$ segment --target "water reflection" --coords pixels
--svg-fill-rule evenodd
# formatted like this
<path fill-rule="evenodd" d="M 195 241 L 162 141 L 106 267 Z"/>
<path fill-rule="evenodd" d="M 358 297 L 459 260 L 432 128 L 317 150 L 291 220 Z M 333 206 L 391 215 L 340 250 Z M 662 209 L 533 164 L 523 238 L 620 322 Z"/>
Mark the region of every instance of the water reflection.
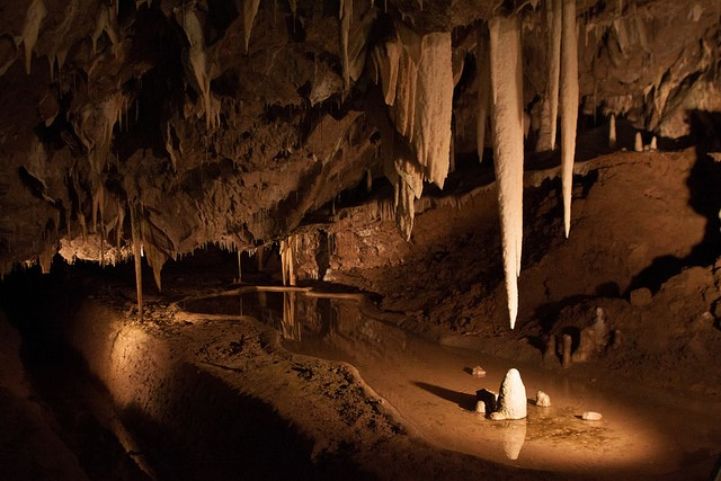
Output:
<path fill-rule="evenodd" d="M 521 365 L 468 350 L 449 348 L 411 335 L 393 325 L 370 303 L 342 295 L 277 289 L 256 292 L 250 291 L 185 301 L 179 306 L 187 312 L 251 316 L 275 328 L 283 336 L 285 348 L 295 353 L 350 363 L 357 368 L 367 383 L 403 416 L 408 427 L 435 446 L 528 468 L 594 473 L 620 473 L 645 474 L 648 478 L 682 468 L 686 463 L 684 453 L 707 451 L 718 445 L 719 435 L 711 433 L 706 417 L 686 410 L 681 405 L 652 402 L 645 392 L 635 391 L 628 385 L 603 391 L 599 385 L 572 381 L 569 377 L 528 365 Z M 543 390 L 553 398 L 553 408 L 540 408 L 530 405 L 527 419 L 520 421 L 490 421 L 475 413 L 476 392 L 484 388 L 496 389 L 510 367 L 520 367 L 528 392 Z M 603 411 L 604 421 L 592 425 L 575 417 L 585 410 Z M 488 376 L 478 380 L 463 369 L 481 363 Z"/>

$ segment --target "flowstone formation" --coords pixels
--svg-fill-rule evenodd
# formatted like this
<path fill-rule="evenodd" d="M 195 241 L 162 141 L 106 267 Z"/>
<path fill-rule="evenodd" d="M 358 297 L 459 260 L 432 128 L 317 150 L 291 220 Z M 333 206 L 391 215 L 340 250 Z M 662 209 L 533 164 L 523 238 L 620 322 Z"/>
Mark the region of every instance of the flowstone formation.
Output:
<path fill-rule="evenodd" d="M 40 263 L 45 271 L 61 246 L 68 257 L 111 263 L 142 253 L 160 288 L 164 263 L 210 244 L 240 252 L 277 245 L 311 224 L 346 195 L 368 185 L 368 196 L 397 221 L 400 236 L 412 242 L 413 220 L 425 192 L 437 195 L 461 157 L 487 157 L 491 148 L 497 181 L 509 324 L 514 327 L 518 303 L 517 279 L 521 271 L 524 152 L 555 150 L 560 115 L 563 215 L 566 236 L 571 226 L 571 196 L 577 132 L 593 118 L 610 119 L 609 145 L 616 145 L 616 121 L 661 138 L 679 138 L 692 132 L 687 112 L 721 112 L 718 83 L 721 6 L 716 2 L 645 1 L 611 2 L 566 0 L 449 2 L 439 0 L 343 2 L 234 0 L 229 2 L 193 1 L 6 0 L 0 8 L 0 157 L 0 274 L 20 265 Z"/>

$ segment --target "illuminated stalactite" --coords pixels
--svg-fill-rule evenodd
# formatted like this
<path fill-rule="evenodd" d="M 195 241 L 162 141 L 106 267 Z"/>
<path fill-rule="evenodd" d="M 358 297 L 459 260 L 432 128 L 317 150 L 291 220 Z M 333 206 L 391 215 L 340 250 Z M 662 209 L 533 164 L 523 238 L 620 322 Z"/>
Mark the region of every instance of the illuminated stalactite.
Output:
<path fill-rule="evenodd" d="M 519 21 L 517 17 L 496 17 L 489 22 L 490 38 L 490 62 L 494 163 L 496 173 L 500 214 L 504 271 L 509 313 L 510 327 L 514 329 L 518 308 L 518 294 L 517 279 L 520 273 L 523 232 L 523 164 L 524 160 L 522 86 L 522 65 Z"/>
<path fill-rule="evenodd" d="M 573 171 L 575 154 L 579 98 L 578 59 L 576 5 L 576 0 L 563 0 L 562 54 L 561 71 L 562 151 L 562 183 L 564 214 L 564 230 L 567 239 L 570 231 Z"/>

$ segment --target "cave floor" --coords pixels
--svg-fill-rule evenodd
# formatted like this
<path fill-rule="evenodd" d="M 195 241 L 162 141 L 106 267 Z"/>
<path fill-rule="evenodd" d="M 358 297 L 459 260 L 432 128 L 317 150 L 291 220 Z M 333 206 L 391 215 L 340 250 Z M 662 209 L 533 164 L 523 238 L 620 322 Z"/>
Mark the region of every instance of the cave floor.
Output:
<path fill-rule="evenodd" d="M 293 353 L 347 363 L 357 368 L 364 381 L 391 406 L 403 425 L 414 435 L 434 446 L 517 467 L 616 479 L 656 479 L 688 476 L 688 469 L 711 472 L 714 451 L 721 442 L 721 433 L 707 422 L 721 413 L 721 403 L 710 404 L 681 399 L 662 390 L 651 390 L 591 369 L 568 372 L 541 368 L 538 363 L 519 362 L 486 355 L 480 348 L 466 349 L 443 346 L 399 329 L 386 319 L 387 315 L 368 302 L 340 296 L 335 292 L 326 296 L 315 289 L 311 297 L 304 293 L 254 292 L 197 299 L 179 305 L 191 311 L 201 311 L 220 316 L 236 311 L 274 325 L 283 339 L 282 346 Z M 520 368 L 529 398 L 541 389 L 553 399 L 552 408 L 539 408 L 529 399 L 529 418 L 524 421 L 491 421 L 475 412 L 475 392 L 480 389 L 497 390 L 506 371 L 513 367 Z M 599 411 L 605 416 L 601 422 L 588 422 L 580 419 L 581 413 L 588 410 Z M 471 373 L 475 365 L 482 365 L 488 375 L 476 379 Z M 294 304 L 293 312 L 288 310 L 288 301 Z M 181 320 L 185 311 L 175 314 Z M 202 314 L 194 313 L 193 318 L 202 318 Z"/>

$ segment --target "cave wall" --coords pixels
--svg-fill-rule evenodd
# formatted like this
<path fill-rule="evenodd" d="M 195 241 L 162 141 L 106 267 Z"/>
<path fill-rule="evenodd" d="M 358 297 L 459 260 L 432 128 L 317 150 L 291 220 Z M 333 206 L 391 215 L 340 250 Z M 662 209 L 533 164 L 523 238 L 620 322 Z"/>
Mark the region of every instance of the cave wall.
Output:
<path fill-rule="evenodd" d="M 177 1 L 12 0 L 0 7 L 0 273 L 19 263 L 48 265 L 53 254 L 64 246 L 65 256 L 113 262 L 130 256 L 131 222 L 135 218 L 147 259 L 158 274 L 165 261 L 209 243 L 242 250 L 285 238 L 346 190 L 386 176 L 395 184 L 401 205 L 388 211 L 408 237 L 414 212 L 422 209 L 423 180 L 443 185 L 443 153 L 427 152 L 430 132 L 450 130 L 453 156 L 475 153 L 480 61 L 477 57 L 477 39 L 491 17 L 517 15 L 521 24 L 523 64 L 523 104 L 527 126 L 526 151 L 536 149 L 548 68 L 548 32 L 544 3 L 458 0 L 452 2 L 399 0 L 359 2 L 314 1 Z M 578 1 L 580 112 L 601 122 L 611 112 L 640 128 L 673 139 L 689 134 L 688 110 L 719 111 L 718 57 L 721 2 L 683 2 L 664 0 L 613 2 Z M 441 84 L 426 84 L 452 94 L 452 126 L 433 124 L 446 107 L 419 91 L 397 93 L 396 99 L 414 102 L 422 126 L 409 130 L 407 111 L 389 104 L 383 72 L 398 56 L 391 49 L 401 47 L 400 61 L 419 62 L 425 52 L 444 51 L 447 37 L 451 55 L 438 66 L 420 68 L 419 83 L 429 82 L 427 74 L 448 74 Z M 399 236 L 395 250 L 407 250 Z"/>

